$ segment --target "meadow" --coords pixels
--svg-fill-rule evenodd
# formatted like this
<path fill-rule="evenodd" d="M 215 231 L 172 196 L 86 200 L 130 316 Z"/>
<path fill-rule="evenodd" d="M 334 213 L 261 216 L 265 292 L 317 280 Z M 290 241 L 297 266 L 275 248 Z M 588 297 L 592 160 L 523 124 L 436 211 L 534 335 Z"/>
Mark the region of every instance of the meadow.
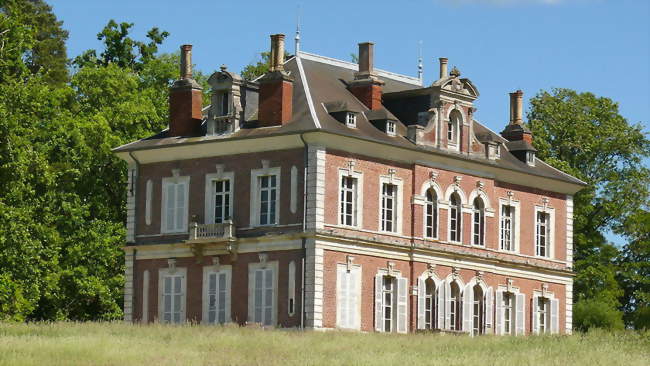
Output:
<path fill-rule="evenodd" d="M 492 365 L 645 365 L 650 365 L 650 332 L 640 333 L 630 331 L 614 333 L 595 331 L 567 336 L 505 337 L 489 336 L 476 337 L 430 334 L 389 335 L 340 332 L 304 332 L 292 330 L 268 330 L 249 328 L 189 325 L 181 326 L 152 325 L 148 326 L 132 325 L 117 323 L 0 323 L 0 365 L 221 365 Z"/>

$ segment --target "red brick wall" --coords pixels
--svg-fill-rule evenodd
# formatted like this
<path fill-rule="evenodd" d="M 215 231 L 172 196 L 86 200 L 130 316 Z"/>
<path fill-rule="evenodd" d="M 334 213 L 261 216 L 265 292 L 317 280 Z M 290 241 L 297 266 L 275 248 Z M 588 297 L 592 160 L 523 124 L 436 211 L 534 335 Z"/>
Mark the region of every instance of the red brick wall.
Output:
<path fill-rule="evenodd" d="M 258 119 L 261 126 L 274 126 L 286 124 L 292 119 L 292 101 L 293 83 L 289 81 L 279 79 L 277 80 L 262 82 L 260 86 Z"/>
<path fill-rule="evenodd" d="M 285 327 L 296 327 L 300 325 L 301 307 L 301 262 L 303 255 L 302 250 L 292 250 L 288 251 L 276 251 L 268 252 L 268 262 L 278 261 L 279 268 L 277 301 L 278 307 L 278 326 Z M 248 314 L 248 263 L 259 263 L 259 257 L 257 253 L 239 254 L 234 262 L 229 255 L 219 255 L 220 265 L 232 265 L 231 304 L 231 320 L 242 325 L 246 322 Z M 149 271 L 148 321 L 153 323 L 158 317 L 158 268 L 168 268 L 167 259 L 145 259 L 136 261 L 134 273 L 134 307 L 133 318 L 136 322 L 142 320 L 143 278 L 144 269 Z M 186 317 L 187 321 L 200 322 L 202 317 L 203 267 L 212 265 L 212 257 L 204 257 L 200 260 L 196 257 L 176 258 L 176 268 L 187 268 Z M 296 273 L 295 286 L 296 296 L 295 311 L 293 316 L 288 315 L 288 267 L 291 260 L 296 262 Z"/>
<path fill-rule="evenodd" d="M 382 86 L 375 84 L 369 83 L 366 85 L 362 85 L 354 86 L 350 87 L 350 92 L 360 101 L 370 109 L 375 110 L 382 108 Z"/>
<path fill-rule="evenodd" d="M 173 87 L 170 91 L 169 103 L 170 107 L 170 121 L 169 136 L 194 136 L 199 135 L 202 118 L 202 91 L 195 89 L 182 89 L 174 90 Z"/>
<path fill-rule="evenodd" d="M 412 266 L 413 276 L 411 276 L 411 266 L 408 261 L 404 261 L 364 255 L 352 254 L 354 258 L 353 264 L 362 266 L 361 320 L 361 331 L 374 331 L 374 278 L 379 269 L 385 269 L 389 260 L 395 264 L 394 270 L 401 272 L 402 277 L 408 278 L 409 288 L 415 284 L 417 280 L 427 269 L 427 263 L 414 262 Z M 347 253 L 325 250 L 324 255 L 323 326 L 327 328 L 334 328 L 336 324 L 336 268 L 338 263 L 345 264 Z M 513 279 L 513 286 L 519 287 L 521 293 L 526 294 L 526 332 L 530 333 L 532 328 L 531 305 L 533 290 L 541 290 L 543 282 L 524 278 L 503 276 L 495 273 L 485 272 L 483 278 L 487 285 L 496 290 L 498 285 L 507 285 L 507 278 Z M 560 333 L 565 333 L 565 298 L 566 290 L 563 284 L 548 283 L 548 291 L 553 292 L 556 299 L 559 299 L 559 325 Z M 411 294 L 409 289 L 409 311 L 408 317 L 410 330 L 416 329 L 417 315 L 417 296 Z M 435 271 L 438 277 L 443 280 L 452 272 L 452 267 L 437 265 Z M 476 271 L 467 269 L 460 269 L 460 276 L 465 284 L 472 280 L 476 275 Z"/>

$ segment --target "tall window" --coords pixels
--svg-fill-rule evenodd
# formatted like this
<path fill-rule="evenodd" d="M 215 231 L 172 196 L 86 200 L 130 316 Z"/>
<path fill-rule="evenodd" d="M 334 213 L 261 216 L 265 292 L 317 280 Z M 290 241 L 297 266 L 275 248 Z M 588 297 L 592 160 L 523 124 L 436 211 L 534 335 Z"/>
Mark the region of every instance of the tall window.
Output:
<path fill-rule="evenodd" d="M 437 195 L 433 189 L 429 189 L 426 193 L 426 209 L 425 213 L 426 231 L 426 237 L 433 238 L 437 237 L 438 214 L 437 201 Z"/>
<path fill-rule="evenodd" d="M 459 138 L 459 132 L 460 126 L 462 119 L 460 112 L 455 110 L 450 113 L 448 124 L 447 122 L 447 143 L 453 148 L 458 148 Z"/>
<path fill-rule="evenodd" d="M 251 273 L 254 277 L 253 294 L 253 307 L 254 313 L 252 318 L 253 322 L 260 323 L 267 325 L 273 325 L 274 311 L 274 272 L 272 268 L 258 268 Z"/>
<path fill-rule="evenodd" d="M 340 222 L 342 225 L 353 226 L 357 225 L 356 219 L 357 203 L 357 179 L 349 176 L 341 176 L 340 199 Z"/>
<path fill-rule="evenodd" d="M 167 275 L 162 277 L 163 284 L 162 301 L 163 306 L 162 311 L 162 320 L 166 323 L 180 323 L 182 320 L 184 293 L 183 275 Z"/>
<path fill-rule="evenodd" d="M 218 272 L 210 272 L 207 277 L 208 283 L 207 295 L 208 307 L 207 311 L 208 321 L 210 324 L 219 323 L 225 323 L 228 315 L 226 312 L 226 297 L 229 296 L 228 291 L 228 286 L 227 282 L 228 280 L 226 272 L 222 271 Z"/>
<path fill-rule="evenodd" d="M 485 221 L 485 211 L 484 204 L 481 198 L 478 197 L 474 199 L 473 206 L 473 227 L 472 244 L 482 246 L 484 245 Z"/>
<path fill-rule="evenodd" d="M 473 289 L 473 297 L 472 302 L 473 310 L 472 329 L 473 335 L 480 335 L 485 333 L 485 303 L 483 291 L 479 285 L 475 285 Z"/>
<path fill-rule="evenodd" d="M 259 221 L 260 225 L 268 225 L 277 224 L 276 212 L 277 196 L 277 188 L 276 175 L 259 176 L 260 212 Z"/>
<path fill-rule="evenodd" d="M 545 257 L 549 256 L 549 252 L 550 224 L 550 215 L 545 212 L 538 211 L 536 214 L 536 255 Z"/>
<path fill-rule="evenodd" d="M 179 232 L 183 232 L 187 231 L 187 212 L 188 208 L 187 201 L 189 182 L 188 178 L 182 178 L 174 179 L 170 178 L 168 179 L 163 179 L 163 214 L 162 231 L 166 233 Z"/>
<path fill-rule="evenodd" d="M 513 307 L 514 299 L 514 294 L 510 292 L 503 292 L 502 295 L 503 320 L 503 334 L 512 335 L 514 334 L 514 311 Z"/>
<path fill-rule="evenodd" d="M 356 266 L 352 266 L 349 271 L 346 265 L 339 265 L 337 268 L 337 327 L 351 329 L 360 329 L 360 312 L 361 290 L 360 291 L 361 268 Z"/>
<path fill-rule="evenodd" d="M 437 301 L 438 297 L 437 294 L 437 290 L 434 281 L 429 277 L 425 282 L 425 329 L 438 329 L 437 320 L 437 311 L 438 306 Z"/>
<path fill-rule="evenodd" d="M 515 250 L 514 245 L 514 221 L 515 207 L 508 205 L 501 205 L 501 249 L 504 250 L 511 251 Z"/>
<path fill-rule="evenodd" d="M 220 115 L 223 116 L 227 115 L 230 111 L 230 97 L 229 92 L 224 92 L 220 94 Z"/>
<path fill-rule="evenodd" d="M 382 310 L 383 332 L 389 332 L 394 331 L 396 299 L 396 289 L 395 278 L 391 276 L 383 276 L 382 291 Z"/>
<path fill-rule="evenodd" d="M 461 300 L 460 287 L 455 281 L 450 284 L 449 311 L 450 330 L 462 330 Z"/>
<path fill-rule="evenodd" d="M 230 180 L 217 180 L 213 182 L 214 206 L 214 223 L 222 223 L 231 217 L 230 209 L 231 189 Z"/>
<path fill-rule="evenodd" d="M 450 241 L 455 242 L 461 242 L 462 230 L 461 222 L 462 218 L 461 201 L 459 195 L 456 193 L 452 193 L 450 200 L 450 222 L 449 235 Z"/>
<path fill-rule="evenodd" d="M 397 197 L 397 186 L 393 184 L 383 183 L 382 185 L 381 208 L 381 231 L 387 231 L 392 232 L 396 231 Z"/>
<path fill-rule="evenodd" d="M 537 316 L 537 320 L 538 332 L 541 334 L 550 333 L 550 300 L 547 298 L 539 296 L 541 297 L 537 297 L 537 305 L 536 303 L 537 310 L 536 314 Z"/>

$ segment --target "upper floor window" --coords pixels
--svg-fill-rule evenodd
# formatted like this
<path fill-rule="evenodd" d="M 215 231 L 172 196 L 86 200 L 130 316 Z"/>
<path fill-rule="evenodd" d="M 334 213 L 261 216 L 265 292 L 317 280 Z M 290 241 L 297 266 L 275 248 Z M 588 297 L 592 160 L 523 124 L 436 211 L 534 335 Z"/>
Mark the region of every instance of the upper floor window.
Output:
<path fill-rule="evenodd" d="M 279 223 L 280 205 L 280 183 L 281 171 L 279 167 L 273 168 L 265 167 L 261 169 L 255 169 L 251 171 L 251 184 L 250 221 L 252 226 L 269 225 L 275 225 Z"/>
<path fill-rule="evenodd" d="M 459 148 L 459 144 L 460 130 L 462 121 L 462 117 L 461 113 L 457 110 L 453 110 L 449 115 L 449 119 L 447 125 L 447 143 L 449 148 L 457 150 Z"/>
<path fill-rule="evenodd" d="M 387 183 L 382 183 L 381 202 L 381 231 L 396 232 L 397 196 L 398 186 L 393 184 Z"/>
<path fill-rule="evenodd" d="M 429 189 L 426 193 L 426 199 L 425 222 L 425 233 L 426 237 L 433 238 L 437 238 L 438 226 L 438 212 L 437 201 L 438 201 L 436 193 L 433 189 Z"/>
<path fill-rule="evenodd" d="M 189 182 L 189 177 L 175 177 L 171 178 L 164 178 L 162 184 L 163 197 L 162 202 L 162 215 L 161 231 L 164 233 L 169 233 L 186 232 L 188 224 L 188 204 Z"/>
<path fill-rule="evenodd" d="M 231 217 L 230 209 L 231 193 L 231 189 L 230 180 L 219 180 L 213 181 L 214 207 L 214 223 L 222 223 Z"/>
<path fill-rule="evenodd" d="M 477 245 L 484 246 L 485 230 L 485 208 L 483 200 L 478 197 L 474 199 L 473 206 L 473 223 L 472 244 Z"/>
<path fill-rule="evenodd" d="M 340 224 L 348 226 L 357 226 L 357 188 L 358 182 L 357 178 L 350 176 L 341 176 L 340 199 Z"/>
<path fill-rule="evenodd" d="M 515 249 L 514 241 L 515 233 L 514 226 L 515 228 L 515 207 L 510 205 L 501 205 L 500 226 L 500 249 L 508 251 L 514 251 Z"/>
<path fill-rule="evenodd" d="M 536 214 L 536 255 L 545 257 L 549 257 L 549 248 L 550 226 L 550 216 L 547 212 L 537 211 Z"/>
<path fill-rule="evenodd" d="M 450 198 L 450 202 L 449 213 L 450 217 L 449 222 L 449 241 L 454 242 L 461 242 L 462 232 L 462 212 L 461 201 L 460 197 L 457 193 L 453 193 Z"/>
<path fill-rule="evenodd" d="M 268 225 L 277 224 L 276 212 L 277 198 L 277 179 L 275 175 L 259 176 L 259 189 L 260 201 L 259 221 L 260 225 Z"/>
<path fill-rule="evenodd" d="M 387 120 L 386 123 L 386 133 L 389 135 L 394 136 L 396 132 L 396 126 L 395 121 L 389 120 Z"/>
<path fill-rule="evenodd" d="M 356 114 L 352 112 L 348 112 L 346 115 L 346 124 L 347 126 L 352 128 L 356 128 L 356 122 L 357 118 Z"/>

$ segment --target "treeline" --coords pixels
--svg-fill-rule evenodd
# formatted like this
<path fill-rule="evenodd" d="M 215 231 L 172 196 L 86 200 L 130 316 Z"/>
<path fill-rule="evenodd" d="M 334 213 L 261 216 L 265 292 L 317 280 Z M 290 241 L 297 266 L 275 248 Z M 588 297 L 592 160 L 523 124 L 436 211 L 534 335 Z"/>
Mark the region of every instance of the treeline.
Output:
<path fill-rule="evenodd" d="M 154 27 L 141 42 L 128 35 L 132 24 L 109 21 L 97 36 L 103 43 L 103 50 L 90 50 L 69 59 L 65 47 L 68 34 L 43 0 L 1 0 L 0 11 L 0 320 L 114 320 L 122 317 L 123 265 L 126 167 L 109 149 L 155 133 L 166 127 L 168 87 L 178 74 L 177 55 L 161 54 L 157 48 L 169 34 Z M 574 233 L 576 268 L 574 319 L 578 328 L 650 327 L 650 257 L 649 170 L 650 142 L 639 124 L 632 125 L 619 115 L 617 105 L 609 99 L 563 89 L 540 93 L 532 99 L 529 119 L 539 156 L 556 167 L 588 182 L 590 186 L 576 195 Z M 264 61 L 244 67 L 244 75 L 264 73 Z M 625 245 L 611 245 L 604 235 L 610 231 L 624 237 Z M 198 72 L 198 79 L 205 83 L 205 77 Z"/>

